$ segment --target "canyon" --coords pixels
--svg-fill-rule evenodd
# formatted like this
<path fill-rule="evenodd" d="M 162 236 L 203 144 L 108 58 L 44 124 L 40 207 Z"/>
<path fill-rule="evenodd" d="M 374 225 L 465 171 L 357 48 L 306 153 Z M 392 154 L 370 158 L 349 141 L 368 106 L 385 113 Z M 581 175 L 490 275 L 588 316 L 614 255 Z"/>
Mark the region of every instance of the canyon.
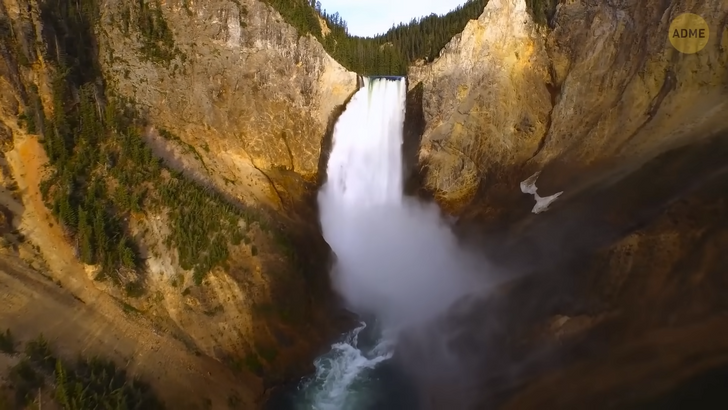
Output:
<path fill-rule="evenodd" d="M 454 230 L 467 248 L 492 263 L 484 273 L 500 284 L 491 292 L 462 300 L 438 324 L 463 368 L 463 379 L 445 373 L 405 342 L 396 355 L 423 388 L 433 408 L 583 408 L 587 406 L 660 407 L 661 399 L 726 366 L 725 279 L 728 170 L 723 159 L 728 152 L 728 6 L 721 0 L 626 1 L 563 0 L 556 3 L 546 22 L 537 22 L 525 0 L 489 0 L 482 14 L 449 42 L 434 61 L 414 63 L 408 70 L 403 155 L 408 193 L 436 203 L 455 221 Z M 151 384 L 170 408 L 262 408 L 272 388 L 312 372 L 313 358 L 354 322 L 340 310 L 327 275 L 333 258 L 319 226 L 316 193 L 323 182 L 335 122 L 361 84 L 358 76 L 334 60 L 314 36 L 297 32 L 272 6 L 257 0 L 168 0 L 146 10 L 120 0 L 105 0 L 90 30 L 95 43 L 89 52 L 100 73 L 90 87 L 99 114 L 114 100 L 140 115 L 140 139 L 165 166 L 163 176 L 191 181 L 213 199 L 255 217 L 233 221 L 245 230 L 245 240 L 229 244 L 226 260 L 208 271 L 198 285 L 194 271 L 183 267 L 180 251 L 169 241 L 173 207 L 143 202 L 139 210 L 123 213 L 123 223 L 144 261 L 144 276 L 123 278 L 120 285 L 95 279 L 100 267 L 82 262 L 77 245 L 44 199 L 43 184 L 51 169 L 43 133 L 28 128 L 28 110 L 34 107 L 53 118 L 55 81 L 63 64 L 86 55 L 68 46 L 63 24 L 50 24 L 46 0 L 1 0 L 0 5 L 0 105 L 2 253 L 0 264 L 0 331 L 9 328 L 24 342 L 42 333 L 62 356 L 103 354 Z M 696 54 L 681 54 L 670 45 L 666 34 L 671 21 L 684 11 L 703 15 L 711 30 L 707 46 Z M 545 213 L 532 214 L 533 197 L 523 193 L 518 185 L 537 172 L 541 197 L 564 191 Z M 161 39 L 151 43 L 137 16 L 150 12 Z M 161 195 L 162 185 L 147 181 L 149 196 Z M 138 280 L 145 284 L 142 296 L 126 290 Z M 82 91 L 74 91 L 68 100 L 81 107 Z M 17 364 L 18 357 L 0 355 L 1 363 Z"/>

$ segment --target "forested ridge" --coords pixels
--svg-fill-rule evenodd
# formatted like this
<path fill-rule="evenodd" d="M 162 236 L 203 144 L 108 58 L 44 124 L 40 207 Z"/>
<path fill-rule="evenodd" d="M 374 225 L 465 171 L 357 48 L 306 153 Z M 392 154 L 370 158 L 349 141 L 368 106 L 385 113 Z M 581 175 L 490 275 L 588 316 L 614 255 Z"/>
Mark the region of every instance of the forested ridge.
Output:
<path fill-rule="evenodd" d="M 132 232 L 130 220 L 145 221 L 145 215 L 166 215 L 169 231 L 164 243 L 176 252 L 181 268 L 193 271 L 195 282 L 199 284 L 212 268 L 227 265 L 230 245 L 250 244 L 248 230 L 254 223 L 269 234 L 293 257 L 292 251 L 282 230 L 277 228 L 259 211 L 233 205 L 214 190 L 188 180 L 179 172 L 167 167 L 160 158 L 154 156 L 141 135 L 148 124 L 133 102 L 116 96 L 108 84 L 104 84 L 97 58 L 93 25 L 98 22 L 99 0 L 64 1 L 60 0 L 39 1 L 44 38 L 29 43 L 45 45 L 39 49 L 22 47 L 23 42 L 13 30 L 0 30 L 0 39 L 13 52 L 9 56 L 18 64 L 28 66 L 40 52 L 52 68 L 52 110 L 43 110 L 37 86 L 28 84 L 25 112 L 18 118 L 29 133 L 40 134 L 51 166 L 40 188 L 44 199 L 76 249 L 81 262 L 101 267 L 97 279 L 109 279 L 125 287 L 128 296 L 139 296 L 143 290 L 145 265 L 140 255 L 140 241 L 147 231 Z M 136 0 L 123 9 L 122 23 L 126 30 L 133 28 L 141 37 L 141 55 L 148 61 L 168 67 L 173 60 L 184 62 L 185 56 L 176 46 L 172 33 L 162 14 L 159 3 L 146 0 Z M 164 129 L 159 132 L 168 139 L 179 139 Z"/>
<path fill-rule="evenodd" d="M 365 75 L 406 75 L 408 66 L 419 60 L 430 62 L 436 58 L 444 47 L 454 36 L 463 31 L 468 21 L 478 18 L 487 4 L 487 0 L 469 0 L 445 15 L 431 15 L 414 19 L 407 23 L 402 23 L 392 28 L 385 33 L 372 37 L 350 36 L 346 21 L 337 13 L 330 13 L 323 9 L 319 0 L 262 0 L 274 7 L 288 22 L 299 30 L 299 34 L 310 33 L 321 42 L 329 54 L 349 70 Z M 525 0 L 536 22 L 545 26 L 553 14 L 557 0 Z M 318 17 L 324 20 L 330 32 L 324 35 Z"/>

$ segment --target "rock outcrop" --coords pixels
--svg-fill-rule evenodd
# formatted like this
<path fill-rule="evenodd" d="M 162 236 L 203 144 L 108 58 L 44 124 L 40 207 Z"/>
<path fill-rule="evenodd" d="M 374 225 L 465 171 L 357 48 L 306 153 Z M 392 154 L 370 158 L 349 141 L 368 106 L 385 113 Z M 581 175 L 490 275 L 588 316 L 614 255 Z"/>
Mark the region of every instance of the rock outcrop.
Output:
<path fill-rule="evenodd" d="M 440 57 L 430 64 L 410 68 L 409 83 L 411 88 L 422 87 L 422 105 L 426 127 L 423 134 L 419 156 L 421 165 L 427 169 L 424 184 L 446 208 L 453 212 L 461 211 L 474 197 L 482 181 L 490 181 L 493 171 L 511 164 L 522 164 L 533 156 L 548 128 L 551 99 L 548 87 L 551 82 L 547 55 L 544 49 L 544 42 L 530 16 L 524 1 L 489 1 L 479 20 L 470 20 L 462 33 L 453 38 L 441 52 Z"/>
<path fill-rule="evenodd" d="M 721 352 L 728 348 L 723 304 L 717 295 L 726 289 L 720 273 L 728 263 L 718 250 L 725 247 L 725 196 L 728 170 L 723 159 L 728 145 L 728 52 L 728 7 L 724 1 L 560 1 L 547 28 L 534 25 L 522 0 L 491 0 L 480 18 L 469 23 L 463 33 L 452 40 L 433 64 L 410 67 L 411 97 L 420 96 L 424 122 L 419 157 L 423 186 L 447 211 L 458 216 L 461 233 L 485 241 L 494 267 L 484 275 L 500 274 L 509 284 L 490 296 L 464 301 L 438 332 L 453 335 L 449 342 L 465 376 L 445 380 L 421 371 L 433 406 L 527 408 L 660 408 L 687 400 L 708 405 L 709 392 L 696 396 L 695 385 L 714 383 L 728 364 Z M 684 11 L 702 15 L 711 28 L 707 47 L 695 54 L 680 54 L 668 41 L 669 22 Z M 539 170 L 538 193 L 543 196 L 565 191 L 544 213 L 532 214 L 533 198 L 521 192 L 519 184 Z M 423 369 L 428 359 L 403 349 L 403 360 Z"/>
<path fill-rule="evenodd" d="M 302 36 L 268 5 L 257 0 L 243 1 L 224 0 L 193 2 L 179 0 L 164 2 L 162 14 L 172 33 L 174 43 L 167 60 L 160 63 L 145 48 L 145 36 L 134 28 L 135 8 L 123 1 L 111 1 L 104 4 L 99 27 L 99 53 L 105 75 L 119 94 L 133 99 L 148 115 L 154 127 L 168 129 L 182 141 L 162 141 L 153 130 L 150 135 L 160 154 L 176 158 L 199 179 L 208 182 L 237 199 L 258 204 L 267 203 L 279 209 L 300 199 L 300 193 L 293 191 L 298 182 L 316 182 L 323 137 L 334 109 L 343 103 L 356 89 L 356 74 L 346 70 L 329 56 L 313 36 Z M 192 155 L 180 155 L 191 145 L 196 152 Z M 129 12 L 129 23 L 121 20 Z M 299 178 L 295 183 L 285 183 L 292 178 Z"/>
<path fill-rule="evenodd" d="M 693 134 L 704 134 L 697 129 L 712 130 L 725 126 L 720 113 L 725 109 L 724 91 L 728 62 L 728 34 L 725 27 L 726 6 L 720 1 L 685 2 L 650 2 L 636 9 L 631 2 L 606 3 L 586 1 L 563 2 L 558 5 L 549 29 L 539 28 L 532 22 L 523 0 L 498 0 L 489 2 L 480 18 L 469 23 L 463 33 L 452 40 L 433 64 L 410 68 L 410 87 L 422 85 L 426 125 L 419 157 L 426 170 L 425 185 L 454 213 L 461 213 L 478 192 L 493 200 L 518 188 L 513 185 L 549 163 L 568 163 L 572 166 L 592 166 L 616 158 L 636 166 L 666 150 L 694 140 Z M 704 16 L 710 25 L 711 37 L 706 48 L 694 55 L 682 55 L 669 44 L 667 33 L 670 22 L 679 14 L 688 11 Z M 570 168 L 559 185 L 567 191 L 577 189 L 574 169 Z M 557 169 L 546 170 L 540 180 L 553 179 Z"/>

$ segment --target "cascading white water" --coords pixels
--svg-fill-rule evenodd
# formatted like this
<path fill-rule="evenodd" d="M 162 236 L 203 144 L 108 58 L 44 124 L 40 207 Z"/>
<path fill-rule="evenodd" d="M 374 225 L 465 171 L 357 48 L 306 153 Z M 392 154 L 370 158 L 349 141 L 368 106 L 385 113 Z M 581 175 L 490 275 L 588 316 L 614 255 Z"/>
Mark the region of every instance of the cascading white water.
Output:
<path fill-rule="evenodd" d="M 475 283 L 470 276 L 477 263 L 460 249 L 448 225 L 444 222 L 436 205 L 422 203 L 416 199 L 403 197 L 402 141 L 406 98 L 406 79 L 365 78 L 363 87 L 354 95 L 335 126 L 332 147 L 327 169 L 328 180 L 318 193 L 323 234 L 336 256 L 337 263 L 332 275 L 334 287 L 358 313 L 374 314 L 388 330 L 428 319 L 440 312 Z"/>
<path fill-rule="evenodd" d="M 322 190 L 320 201 L 338 208 L 343 212 L 351 211 L 356 212 L 362 208 L 390 204 L 398 204 L 402 198 L 402 165 L 401 152 L 403 124 L 405 111 L 406 85 L 404 80 L 380 79 L 363 78 L 364 85 L 352 98 L 347 107 L 338 120 L 334 130 L 333 145 L 327 168 L 328 181 Z M 357 234 L 344 229 L 334 229 L 330 226 L 324 226 L 326 239 L 331 243 L 338 244 L 339 236 L 327 237 L 341 233 L 352 236 Z"/>
<path fill-rule="evenodd" d="M 336 256 L 336 265 L 332 273 L 332 283 L 354 312 L 364 315 L 373 315 L 382 329 L 378 342 L 368 347 L 360 347 L 358 337 L 363 327 L 357 328 L 316 361 L 317 373 L 303 387 L 305 397 L 299 407 L 318 410 L 369 409 L 362 399 L 366 394 L 366 375 L 368 370 L 391 357 L 398 330 L 428 321 L 444 310 L 478 283 L 471 274 L 477 270 L 477 263 L 459 249 L 450 228 L 443 221 L 436 205 L 423 203 L 403 196 L 402 144 L 406 94 L 405 78 L 365 78 L 361 89 L 354 95 L 336 124 L 333 137 L 333 146 L 327 169 L 328 180 L 318 193 L 323 234 Z"/>

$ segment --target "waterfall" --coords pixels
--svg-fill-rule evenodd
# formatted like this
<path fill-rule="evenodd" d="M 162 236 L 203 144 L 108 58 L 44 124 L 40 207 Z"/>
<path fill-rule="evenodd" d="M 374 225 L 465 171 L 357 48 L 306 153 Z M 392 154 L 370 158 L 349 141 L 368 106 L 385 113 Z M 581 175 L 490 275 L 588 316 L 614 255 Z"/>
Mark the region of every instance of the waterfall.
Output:
<path fill-rule="evenodd" d="M 397 207 L 402 203 L 403 179 L 401 151 L 406 92 L 406 84 L 404 78 L 363 78 L 361 87 L 352 98 L 335 125 L 332 148 L 327 166 L 327 183 L 323 186 L 319 196 L 323 234 L 336 256 L 340 276 L 332 278 L 340 293 L 346 294 L 353 290 L 360 298 L 346 297 L 356 312 L 365 313 L 374 296 L 366 290 L 366 284 L 345 281 L 347 267 L 356 264 L 360 255 L 359 250 L 368 248 L 367 243 L 372 238 L 360 229 L 361 218 L 374 215 L 383 207 Z M 306 397 L 300 407 L 317 410 L 363 409 L 372 393 L 367 391 L 363 374 L 392 356 L 391 344 L 384 338 L 369 346 L 359 345 L 359 335 L 368 325 L 362 324 L 345 336 L 342 341 L 332 345 L 331 351 L 316 360 L 316 374 L 304 388 Z"/>
<path fill-rule="evenodd" d="M 405 110 L 406 86 L 404 79 L 364 78 L 362 88 L 354 95 L 335 126 L 333 138 L 333 147 L 327 167 L 328 182 L 323 188 L 320 202 L 327 202 L 344 210 L 357 210 L 363 207 L 400 203 L 402 199 L 402 164 L 401 151 L 403 126 Z M 328 229 L 323 235 L 334 234 L 343 229 Z"/>
<path fill-rule="evenodd" d="M 320 217 L 323 234 L 336 256 L 336 264 L 331 273 L 334 290 L 344 297 L 350 309 L 363 317 L 375 317 L 375 322 L 362 325 L 348 334 L 328 352 L 316 360 L 316 374 L 303 385 L 299 408 L 317 410 L 384 409 L 387 405 L 374 401 L 379 377 L 369 377 L 391 357 L 399 330 L 429 321 L 473 287 L 476 282 L 468 279 L 466 272 L 473 272 L 476 264 L 459 249 L 449 226 L 444 222 L 436 205 L 403 196 L 403 178 L 402 149 L 406 94 L 405 78 L 388 77 L 384 78 L 364 78 L 360 88 L 351 99 L 335 126 L 332 148 L 327 166 L 327 181 L 319 192 Z M 373 327 L 377 329 L 368 342 L 362 342 L 361 335 Z M 403 404 L 389 404 L 399 410 Z"/>

